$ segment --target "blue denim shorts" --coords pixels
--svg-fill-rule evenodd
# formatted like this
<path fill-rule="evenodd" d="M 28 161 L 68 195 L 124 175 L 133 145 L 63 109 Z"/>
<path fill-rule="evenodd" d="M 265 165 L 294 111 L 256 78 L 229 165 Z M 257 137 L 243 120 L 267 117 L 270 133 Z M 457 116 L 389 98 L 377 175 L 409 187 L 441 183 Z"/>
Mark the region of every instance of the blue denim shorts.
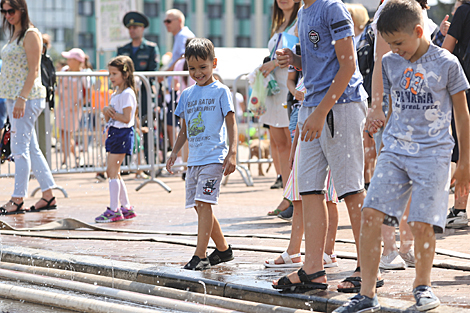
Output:
<path fill-rule="evenodd" d="M 133 127 L 127 128 L 122 128 L 110 127 L 108 130 L 108 135 L 105 143 L 106 151 L 115 154 L 124 154 L 131 155 L 133 150 L 134 136 Z"/>
<path fill-rule="evenodd" d="M 290 116 L 289 127 L 289 131 L 291 135 L 291 141 L 293 142 L 295 134 L 295 132 L 298 120 L 298 114 L 300 107 L 301 106 L 293 106 Z"/>
<path fill-rule="evenodd" d="M 408 217 L 408 223 L 415 222 L 422 222 L 435 226 L 435 232 L 442 232 L 445 226 L 449 196 L 450 174 L 450 156 L 437 156 L 413 157 L 396 154 L 389 152 L 382 152 L 378 158 L 377 164 L 363 206 L 365 208 L 371 208 L 386 214 L 384 225 L 398 226 L 406 208 L 408 202 L 411 196 L 410 211 Z"/>

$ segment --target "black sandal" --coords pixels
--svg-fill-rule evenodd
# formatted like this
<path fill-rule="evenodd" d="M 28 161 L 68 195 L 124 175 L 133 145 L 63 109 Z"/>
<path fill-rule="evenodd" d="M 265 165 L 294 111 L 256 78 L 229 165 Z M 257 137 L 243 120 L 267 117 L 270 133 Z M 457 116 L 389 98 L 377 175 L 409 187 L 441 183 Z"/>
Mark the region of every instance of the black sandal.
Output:
<path fill-rule="evenodd" d="M 347 282 L 351 283 L 355 287 L 343 288 L 338 288 L 337 290 L 338 292 L 347 293 L 359 293 L 361 288 L 362 282 L 362 278 L 360 277 L 347 277 L 341 282 Z M 384 280 L 382 279 L 377 279 L 376 286 L 376 288 L 380 288 L 380 287 L 384 286 Z M 353 272 L 360 272 L 360 267 L 357 267 L 355 271 Z"/>
<path fill-rule="evenodd" d="M 5 206 L 0 207 L 0 216 L 11 215 L 21 214 L 25 214 L 25 210 L 23 209 L 22 209 L 24 202 L 22 202 L 18 204 L 11 200 L 9 202 L 16 206 L 16 209 L 13 211 L 8 212 L 5 207 Z"/>
<path fill-rule="evenodd" d="M 311 280 L 319 277 L 326 276 L 326 272 L 324 270 L 308 275 L 301 267 L 297 273 L 301 282 L 299 283 L 292 283 L 288 277 L 284 276 L 279 279 L 277 285 L 271 285 L 276 289 L 286 290 L 290 289 L 293 293 L 297 289 L 310 289 L 314 290 L 318 289 L 322 290 L 326 290 L 329 285 L 325 283 L 311 282 Z"/>
<path fill-rule="evenodd" d="M 42 207 L 38 209 L 36 209 L 34 205 L 29 208 L 31 209 L 27 212 L 40 212 L 46 210 L 53 210 L 57 209 L 57 205 L 51 205 L 51 204 L 55 199 L 55 197 L 53 197 L 49 200 L 44 199 L 46 198 L 42 198 L 40 199 L 46 202 L 46 206 Z"/>

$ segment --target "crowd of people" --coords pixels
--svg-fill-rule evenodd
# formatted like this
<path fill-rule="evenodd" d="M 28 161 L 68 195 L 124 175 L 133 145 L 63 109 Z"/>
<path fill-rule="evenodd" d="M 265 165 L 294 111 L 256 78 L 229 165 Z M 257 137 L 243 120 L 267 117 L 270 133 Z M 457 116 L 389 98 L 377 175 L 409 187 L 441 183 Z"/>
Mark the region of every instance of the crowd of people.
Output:
<path fill-rule="evenodd" d="M 37 110 L 27 117 L 28 125 L 17 137 L 17 119 L 13 117 L 13 108 L 8 119 L 11 125 L 12 159 L 16 160 L 15 175 L 15 190 L 10 201 L 2 207 L 0 214 L 19 214 L 53 209 L 57 207 L 52 191 L 56 186 L 52 177 L 41 188 L 43 192 L 43 198 L 30 208 L 23 208 L 23 199 L 26 193 L 31 165 L 36 177 L 48 177 L 51 172 L 46 163 L 36 162 L 34 158 L 43 156 L 38 154 L 41 145 L 31 128 L 36 122 L 45 106 L 40 100 L 45 97 L 46 90 L 41 83 L 41 55 L 51 48 L 50 36 L 40 33 L 30 20 L 26 1 L 22 0 L 2 1 L 3 29 L 9 31 L 10 38 L 2 53 L 3 70 L 1 78 L 5 82 L 0 97 L 0 128 L 2 133 L 7 119 L 8 100 L 13 100 L 13 104 L 34 100 L 39 103 L 34 106 Z M 56 100 L 51 104 L 54 114 L 53 124 L 57 138 L 56 148 L 60 155 L 60 167 L 64 169 L 85 166 L 83 157 L 87 152 L 90 158 L 90 143 L 93 132 L 95 141 L 102 137 L 96 133 L 100 116 L 106 125 L 106 113 L 96 111 L 99 105 L 91 104 L 95 99 L 96 88 L 108 90 L 97 85 L 109 82 L 85 75 L 83 76 L 62 76 L 57 79 Z M 148 127 L 153 126 L 152 121 L 161 114 L 168 115 L 165 120 L 168 134 L 173 134 L 172 122 L 175 118 L 174 111 L 177 98 L 185 87 L 195 83 L 190 79 L 181 81 L 170 76 L 162 85 L 169 84 L 159 90 L 152 89 L 152 94 L 158 97 L 159 108 L 149 108 L 146 88 L 140 88 L 140 82 L 136 78 L 135 87 L 139 100 L 141 115 L 136 111 L 132 121 L 139 127 L 133 128 L 134 142 L 132 151 L 137 157 L 137 164 L 148 163 L 147 159 L 149 152 Z M 144 29 L 149 26 L 149 20 L 143 13 L 133 11 L 124 15 L 123 24 L 128 29 L 131 42 L 117 49 L 117 55 L 128 56 L 133 64 L 135 71 L 157 71 L 162 66 L 158 44 L 144 39 Z M 173 57 L 165 70 L 171 71 L 181 64 L 187 39 L 196 37 L 185 24 L 184 14 L 176 9 L 170 9 L 166 14 L 164 22 L 168 32 L 174 36 Z M 82 49 L 76 47 L 61 53 L 62 59 L 56 62 L 56 71 L 67 72 L 88 72 L 93 70 L 89 57 Z M 99 181 L 106 181 L 106 172 L 98 172 L 95 177 Z M 149 178 L 142 170 L 137 170 L 136 179 Z M 40 60 L 36 60 L 35 49 L 38 44 Z M 102 94 L 100 98 L 108 104 L 107 95 Z M 167 112 L 163 112 L 162 101 L 166 101 Z M 20 143 L 18 138 L 30 140 L 32 142 Z M 26 163 L 23 171 L 21 155 Z M 102 215 L 95 220 L 103 223 Z M 85 134 L 76 141 L 78 133 Z M 10 49 L 14 49 L 14 54 L 9 57 Z M 169 135 L 171 145 L 174 136 Z M 30 43 L 34 49 L 27 49 Z M 176 126 L 180 122 L 176 116 Z M 37 171 L 46 174 L 39 176 Z M 27 109 L 32 106 L 23 104 Z M 179 157 L 177 163 L 183 163 Z M 149 81 L 153 85 L 154 78 Z M 29 135 L 24 137 L 23 131 Z M 188 156 L 185 152 L 185 162 Z"/>
<path fill-rule="evenodd" d="M 345 200 L 356 245 L 357 259 L 356 269 L 337 286 L 338 292 L 357 293 L 334 313 L 373 312 L 380 310 L 375 290 L 384 285 L 379 268 L 392 269 L 414 266 L 416 270 L 413 293 L 418 311 L 427 311 L 441 304 L 431 289 L 431 269 L 436 244 L 435 233 L 450 227 L 468 227 L 466 208 L 470 186 L 470 119 L 469 114 L 470 4 L 465 0 L 455 2 L 452 23 L 446 16 L 439 26 L 427 17 L 427 0 L 383 0 L 371 21 L 361 5 L 346 5 L 336 0 L 281 0 L 274 0 L 269 55 L 258 69 L 264 77 L 273 75 L 281 91 L 266 97 L 266 112 L 259 120 L 269 128 L 273 162 L 284 190 L 282 200 L 275 212 L 292 218 L 291 238 L 286 251 L 276 258 L 263 262 L 267 268 L 301 268 L 273 282 L 273 288 L 285 291 L 328 289 L 326 268 L 339 266 L 334 250 L 338 219 L 337 202 Z M 175 39 L 171 59 L 166 70 L 189 70 L 189 79 L 167 78 L 167 89 L 151 91 L 169 104 L 165 120 L 168 133 L 177 135 L 169 141 L 173 147 L 165 168 L 170 174 L 183 159 L 182 150 L 188 167 L 186 175 L 186 208 L 194 208 L 198 216 L 197 246 L 193 257 L 183 268 L 191 270 L 204 270 L 234 258 L 233 250 L 227 242 L 211 206 L 218 204 L 221 179 L 235 171 L 238 138 L 234 104 L 230 90 L 216 78 L 217 59 L 210 39 L 198 38 L 185 25 L 184 15 L 177 9 L 167 11 L 164 23 Z M 0 88 L 0 98 L 5 98 L 11 127 L 11 149 L 15 164 L 15 184 L 11 200 L 0 208 L 0 216 L 54 209 L 58 206 L 51 190 L 56 186 L 50 170 L 38 146 L 34 124 L 45 105 L 45 91 L 39 72 L 43 38 L 29 19 L 26 0 L 0 0 L 4 28 L 9 30 L 10 38 L 0 54 L 3 61 Z M 155 118 L 148 106 L 145 90 L 138 93 L 133 71 L 153 71 L 158 69 L 160 54 L 157 44 L 144 40 L 143 34 L 150 21 L 142 13 L 130 12 L 123 19 L 133 41 L 117 50 L 118 55 L 108 63 L 109 79 L 114 89 L 109 105 L 102 110 L 106 123 L 107 176 L 109 180 L 110 205 L 95 222 L 113 222 L 136 217 L 119 170 L 126 155 L 132 155 L 138 134 L 133 128 L 138 123 L 137 102 L 141 103 L 143 129 Z M 64 139 L 62 146 L 75 155 L 75 144 L 71 134 L 79 127 L 82 112 L 79 106 L 89 91 L 90 81 L 68 78 L 59 89 L 58 126 Z M 31 168 L 44 192 L 39 201 L 28 209 L 23 209 Z M 81 49 L 75 48 L 62 54 L 67 60 L 67 71 L 85 71 L 86 55 Z M 285 47 L 283 37 L 296 36 L 299 43 L 292 47 Z M 451 184 L 455 194 L 455 205 L 447 212 Z M 207 256 L 207 247 L 211 237 L 217 248 Z M 395 242 L 395 227 L 400 229 L 400 249 Z M 144 133 L 142 140 L 146 158 L 149 143 Z M 303 262 L 300 249 L 303 236 L 305 240 L 305 257 Z M 289 92 L 293 100 L 285 107 Z M 451 162 L 457 164 L 451 176 Z M 370 65 L 363 71 L 363 61 Z"/>

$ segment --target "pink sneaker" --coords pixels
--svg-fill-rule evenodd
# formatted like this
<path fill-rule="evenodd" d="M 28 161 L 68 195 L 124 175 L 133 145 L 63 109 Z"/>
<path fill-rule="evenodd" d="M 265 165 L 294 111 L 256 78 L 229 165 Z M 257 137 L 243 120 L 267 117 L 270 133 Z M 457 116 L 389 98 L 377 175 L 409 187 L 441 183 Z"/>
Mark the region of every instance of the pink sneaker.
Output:
<path fill-rule="evenodd" d="M 95 222 L 98 223 L 105 223 L 116 222 L 124 220 L 123 214 L 122 214 L 121 210 L 114 211 L 112 210 L 108 207 L 106 211 L 101 215 L 96 218 L 95 217 Z"/>
<path fill-rule="evenodd" d="M 121 206 L 121 211 L 123 216 L 126 220 L 135 218 L 137 216 L 134 210 L 134 207 L 132 206 L 128 209 L 125 208 Z"/>

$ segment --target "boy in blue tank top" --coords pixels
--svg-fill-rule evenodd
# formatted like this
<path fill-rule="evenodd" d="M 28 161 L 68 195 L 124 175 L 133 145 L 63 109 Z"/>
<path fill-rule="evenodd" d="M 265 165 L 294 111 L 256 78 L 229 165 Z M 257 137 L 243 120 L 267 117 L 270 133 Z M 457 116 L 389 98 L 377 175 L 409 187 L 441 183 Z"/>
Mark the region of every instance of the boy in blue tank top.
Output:
<path fill-rule="evenodd" d="M 298 25 L 301 50 L 301 56 L 297 56 L 287 49 L 276 50 L 280 67 L 291 65 L 302 70 L 307 92 L 298 117 L 298 126 L 301 133 L 299 164 L 299 189 L 303 199 L 305 238 L 305 264 L 302 269 L 274 282 L 273 287 L 281 290 L 306 289 L 327 289 L 326 274 L 323 268 L 323 257 L 328 221 L 327 208 L 324 199 L 328 170 L 330 168 L 339 199 L 345 199 L 348 209 L 357 249 L 359 240 L 361 209 L 365 195 L 363 174 L 364 162 L 362 136 L 367 107 L 367 94 L 362 85 L 362 78 L 357 65 L 357 59 L 353 41 L 354 31 L 352 18 L 342 2 L 338 0 L 303 0 L 304 4 L 298 13 Z M 348 278 L 338 286 L 338 291 L 349 292 L 357 290 L 356 280 L 360 280 L 360 261 L 358 257 L 357 268 L 352 277 Z M 382 285 L 384 281 L 378 281 L 378 286 Z"/>
<path fill-rule="evenodd" d="M 391 51 L 383 56 L 382 65 L 384 92 L 389 98 L 389 113 L 383 135 L 383 145 L 362 211 L 360 256 L 363 263 L 363 282 L 359 293 L 343 306 L 333 311 L 338 313 L 375 312 L 380 310 L 375 288 L 375 275 L 378 271 L 381 251 L 381 224 L 397 226 L 411 197 L 408 221 L 414 237 L 415 266 L 416 276 L 413 282 L 413 293 L 418 311 L 427 311 L 439 306 L 440 302 L 431 289 L 431 272 L 436 245 L 435 232 L 442 232 L 445 226 L 449 193 L 451 157 L 454 141 L 449 131 L 452 113 L 454 109 L 460 150 L 458 168 L 453 178 L 456 182 L 455 192 L 458 197 L 467 197 L 470 181 L 469 148 L 470 119 L 466 101 L 465 91 L 469 89 L 469 84 L 457 58 L 449 52 L 430 43 L 424 34 L 423 11 L 416 0 L 390 0 L 384 7 L 377 23 L 377 28 L 385 41 L 390 45 Z M 368 130 L 373 132 L 382 125 L 381 121 L 373 121 Z"/>
<path fill-rule="evenodd" d="M 218 221 L 212 211 L 212 206 L 218 203 L 220 185 L 223 175 L 228 175 L 234 172 L 236 164 L 237 138 L 237 130 L 231 93 L 228 88 L 213 77 L 213 71 L 217 65 L 212 42 L 204 38 L 195 38 L 186 46 L 185 55 L 190 76 L 197 83 L 182 92 L 175 114 L 182 119 L 180 131 L 172 152 L 166 166 L 167 170 L 172 173 L 171 167 L 174 165 L 178 152 L 187 140 L 189 145 L 188 166 L 186 178 L 186 208 L 195 208 L 198 215 L 198 228 L 197 245 L 195 253 L 191 260 L 185 265 L 183 269 L 196 270 L 205 270 L 214 265 L 232 260 L 233 256 L 231 247 L 227 244 Z M 206 251 L 210 237 L 214 241 L 216 248 L 207 258 Z M 226 139 L 228 134 L 229 144 L 228 149 Z"/>

